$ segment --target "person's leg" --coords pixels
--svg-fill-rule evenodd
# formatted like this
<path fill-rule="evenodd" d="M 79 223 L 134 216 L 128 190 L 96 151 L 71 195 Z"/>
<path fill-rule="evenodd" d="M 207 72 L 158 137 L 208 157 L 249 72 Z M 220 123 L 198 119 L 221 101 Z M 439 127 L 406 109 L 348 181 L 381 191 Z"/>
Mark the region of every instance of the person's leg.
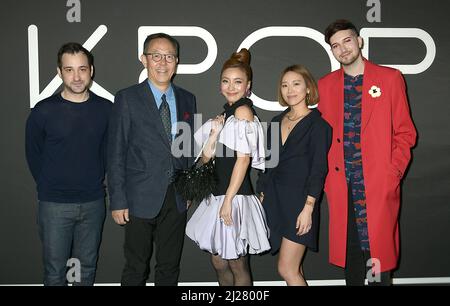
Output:
<path fill-rule="evenodd" d="M 301 266 L 304 254 L 305 254 L 306 248 L 304 245 L 296 243 L 285 238 L 282 238 L 282 240 L 278 260 L 278 271 L 280 275 L 286 282 L 288 286 L 306 286 L 307 284 L 304 278 L 303 273 Z"/>
<path fill-rule="evenodd" d="M 354 207 L 351 189 L 349 183 L 348 194 L 348 210 L 347 233 L 346 263 L 345 270 L 345 278 L 347 286 L 363 286 L 365 281 L 365 274 L 366 270 L 363 252 L 361 248 L 356 225 Z"/>
<path fill-rule="evenodd" d="M 74 225 L 75 221 L 75 207 L 73 204 L 48 202 L 44 201 L 39 201 L 38 219 L 39 233 L 42 244 L 44 271 L 44 286 L 62 286 L 67 285 L 66 273 L 67 269 L 67 262 L 70 257 Z"/>
<path fill-rule="evenodd" d="M 175 192 L 173 185 L 169 185 L 163 206 L 159 214 L 156 219 L 155 237 L 156 255 L 155 278 L 155 286 L 177 286 L 180 270 L 180 263 L 181 257 L 185 234 L 186 220 L 187 216 L 186 212 L 180 213 L 177 208 L 175 197 Z"/>
<path fill-rule="evenodd" d="M 211 262 L 216 273 L 218 281 L 220 286 L 232 286 L 234 283 L 234 278 L 227 260 L 221 258 L 220 256 L 216 255 L 211 255 Z"/>
<path fill-rule="evenodd" d="M 99 248 L 101 240 L 106 211 L 105 202 L 103 198 L 100 200 L 79 204 L 79 213 L 75 227 L 72 252 L 72 256 L 80 261 L 81 267 L 81 278 L 80 282 L 75 282 L 74 285 L 91 286 L 94 284 L 98 257 Z"/>
<path fill-rule="evenodd" d="M 248 255 L 244 256 L 242 256 L 237 259 L 228 260 L 229 266 L 233 275 L 234 281 L 234 286 L 250 286 L 252 285 L 252 281 L 251 277 L 249 264 L 248 259 Z"/>
<path fill-rule="evenodd" d="M 121 284 L 123 286 L 145 286 L 150 272 L 150 260 L 153 250 L 153 243 L 154 219 L 143 219 L 129 215 L 130 221 L 125 226 L 125 238 L 124 247 L 125 265 L 122 273 Z"/>

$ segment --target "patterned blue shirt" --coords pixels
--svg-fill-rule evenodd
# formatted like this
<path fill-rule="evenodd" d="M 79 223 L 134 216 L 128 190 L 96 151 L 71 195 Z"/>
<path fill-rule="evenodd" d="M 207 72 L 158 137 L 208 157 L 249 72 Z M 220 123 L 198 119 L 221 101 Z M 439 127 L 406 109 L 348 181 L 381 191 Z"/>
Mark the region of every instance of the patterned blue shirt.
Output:
<path fill-rule="evenodd" d="M 366 199 L 363 173 L 361 149 L 361 128 L 363 75 L 359 75 L 354 77 L 345 74 L 344 79 L 344 150 L 345 170 L 347 181 L 351 188 L 355 215 L 355 221 L 357 226 L 358 234 L 362 250 L 370 250 L 367 222 Z"/>

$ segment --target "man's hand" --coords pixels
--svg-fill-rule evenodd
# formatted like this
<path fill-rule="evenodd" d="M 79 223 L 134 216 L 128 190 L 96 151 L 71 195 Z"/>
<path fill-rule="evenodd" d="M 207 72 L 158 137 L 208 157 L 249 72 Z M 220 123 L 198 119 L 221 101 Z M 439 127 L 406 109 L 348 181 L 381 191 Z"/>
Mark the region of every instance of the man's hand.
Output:
<path fill-rule="evenodd" d="M 127 209 L 124 209 L 120 210 L 113 210 L 112 212 L 112 216 L 115 222 L 116 223 L 120 225 L 125 225 L 128 221 L 129 223 L 129 210 Z"/>

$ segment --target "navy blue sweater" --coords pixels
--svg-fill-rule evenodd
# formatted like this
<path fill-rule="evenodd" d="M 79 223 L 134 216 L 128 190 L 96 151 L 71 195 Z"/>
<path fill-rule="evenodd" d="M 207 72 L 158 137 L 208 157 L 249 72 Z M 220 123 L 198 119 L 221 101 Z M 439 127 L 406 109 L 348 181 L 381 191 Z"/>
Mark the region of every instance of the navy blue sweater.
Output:
<path fill-rule="evenodd" d="M 90 92 L 90 96 L 87 101 L 80 103 L 71 102 L 62 98 L 60 92 L 40 102 L 32 109 L 26 124 L 26 156 L 29 168 L 36 182 L 39 200 L 62 203 L 73 203 L 94 201 L 105 196 L 104 180 L 105 174 L 105 155 L 107 130 L 110 111 L 112 106 L 111 102 Z"/>

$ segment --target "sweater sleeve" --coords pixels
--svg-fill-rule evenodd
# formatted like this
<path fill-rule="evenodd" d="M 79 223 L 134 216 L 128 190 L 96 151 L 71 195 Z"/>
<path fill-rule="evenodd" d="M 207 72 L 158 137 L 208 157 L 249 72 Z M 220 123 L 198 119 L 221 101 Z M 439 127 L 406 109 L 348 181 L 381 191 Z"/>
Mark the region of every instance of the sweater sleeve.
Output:
<path fill-rule="evenodd" d="M 42 117 L 39 112 L 39 110 L 36 106 L 31 112 L 28 118 L 26 123 L 25 136 L 25 150 L 27 163 L 31 173 L 36 183 L 38 183 L 39 178 L 42 166 L 43 158 L 42 156 L 45 138 L 44 121 Z"/>

